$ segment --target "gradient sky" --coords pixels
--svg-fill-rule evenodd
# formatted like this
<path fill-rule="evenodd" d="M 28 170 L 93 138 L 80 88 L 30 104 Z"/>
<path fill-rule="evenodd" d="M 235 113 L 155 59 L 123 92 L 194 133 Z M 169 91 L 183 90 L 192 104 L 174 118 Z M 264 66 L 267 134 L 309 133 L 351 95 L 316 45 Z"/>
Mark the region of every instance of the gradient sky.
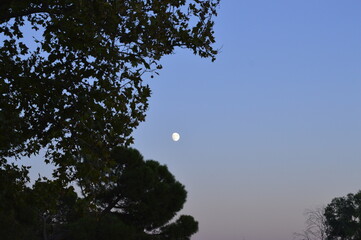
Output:
<path fill-rule="evenodd" d="M 161 75 L 149 82 L 153 92 L 146 121 L 135 132 L 135 147 L 139 149 L 146 159 L 153 159 L 165 164 L 188 189 L 188 199 L 183 212 L 194 216 L 200 223 L 200 230 L 192 240 L 291 240 L 293 232 L 303 230 L 305 209 L 318 207 L 329 203 L 333 198 L 361 190 L 361 1 L 317 0 L 223 0 L 215 27 L 218 47 L 222 50 L 215 63 L 193 56 L 189 51 L 177 50 L 175 55 L 164 58 Z M 171 142 L 172 131 L 180 132 L 182 139 L 178 142 Z"/>
<path fill-rule="evenodd" d="M 223 0 L 216 21 L 217 46 L 222 50 L 215 62 L 194 56 L 188 51 L 178 49 L 175 55 L 166 57 L 161 61 L 164 67 L 159 76 L 148 82 L 153 92 L 147 118 L 134 133 L 136 148 L 148 159 L 153 159 L 167 165 L 176 178 L 185 185 L 188 192 L 188 200 L 182 213 L 193 215 L 200 223 L 200 230 L 192 240 L 292 240 L 292 233 L 304 229 L 304 209 L 318 207 L 329 203 L 333 198 L 361 190 L 361 0 Z M 45 171 L 40 161 L 32 161 L 33 166 L 32 174 Z M 176 131 L 182 135 L 179 142 L 172 142 L 171 134 Z"/>

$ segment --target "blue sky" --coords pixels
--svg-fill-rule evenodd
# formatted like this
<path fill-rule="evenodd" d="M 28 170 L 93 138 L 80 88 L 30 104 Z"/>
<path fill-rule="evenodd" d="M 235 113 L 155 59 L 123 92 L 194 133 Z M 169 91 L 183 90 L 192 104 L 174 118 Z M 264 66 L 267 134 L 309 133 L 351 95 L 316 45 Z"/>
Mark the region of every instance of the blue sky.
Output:
<path fill-rule="evenodd" d="M 146 159 L 153 159 L 167 165 L 176 178 L 183 183 L 188 191 L 188 199 L 183 212 L 194 216 L 200 223 L 200 231 L 191 239 L 196 240 L 291 240 L 293 232 L 303 230 L 305 209 L 318 207 L 329 203 L 332 199 L 361 189 L 361 9 L 361 0 L 316 0 L 223 0 L 216 21 L 217 46 L 222 50 L 215 63 L 195 56 L 190 52 L 178 49 L 174 55 L 165 57 L 162 61 L 164 68 L 157 77 L 149 81 L 153 92 L 146 122 L 142 123 L 134 133 L 135 141 L 134 147 L 140 150 Z M 41 159 L 34 158 L 27 162 L 33 165 L 32 176 L 37 176 L 37 172 L 50 173 L 51 166 L 43 166 Z M 171 132 L 179 132 L 182 138 L 177 143 L 171 140 Z"/>
<path fill-rule="evenodd" d="M 302 1 L 269 0 L 243 0 L 239 1 L 223 0 L 215 26 L 218 47 L 222 49 L 215 63 L 199 58 L 184 50 L 177 50 L 175 55 L 165 57 L 162 61 L 164 68 L 159 76 L 149 82 L 153 92 L 146 121 L 135 132 L 135 147 L 139 149 L 146 159 L 153 159 L 165 164 L 188 189 L 188 199 L 183 212 L 194 216 L 200 223 L 200 231 L 191 239 L 198 240 L 232 240 L 236 239 L 257 240 L 292 240 L 292 233 L 304 229 L 304 209 L 318 207 L 326 204 L 336 197 L 361 190 L 361 26 L 361 1 L 306 0 Z M 171 142 L 171 135 L 175 130 L 181 134 L 181 141 Z"/>

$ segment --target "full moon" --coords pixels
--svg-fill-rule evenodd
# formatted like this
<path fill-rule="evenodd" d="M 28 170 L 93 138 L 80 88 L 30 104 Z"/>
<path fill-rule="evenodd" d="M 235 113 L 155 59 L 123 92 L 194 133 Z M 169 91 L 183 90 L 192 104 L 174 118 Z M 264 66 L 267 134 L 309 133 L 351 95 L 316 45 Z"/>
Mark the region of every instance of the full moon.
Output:
<path fill-rule="evenodd" d="M 177 141 L 181 138 L 180 137 L 179 133 L 174 132 L 172 135 L 172 139 L 173 141 Z"/>

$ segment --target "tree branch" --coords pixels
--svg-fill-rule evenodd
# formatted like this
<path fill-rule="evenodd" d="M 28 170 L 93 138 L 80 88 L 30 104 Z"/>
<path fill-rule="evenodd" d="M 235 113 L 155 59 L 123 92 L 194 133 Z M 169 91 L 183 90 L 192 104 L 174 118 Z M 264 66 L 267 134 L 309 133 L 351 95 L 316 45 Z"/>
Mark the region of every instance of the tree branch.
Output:
<path fill-rule="evenodd" d="M 75 5 L 66 6 L 52 5 L 48 3 L 43 2 L 39 4 L 34 3 L 30 0 L 31 1 L 13 0 L 6 0 L 0 4 L 0 24 L 7 22 L 13 18 L 29 16 L 30 15 L 39 13 L 56 14 L 63 14 L 72 7 Z"/>
<path fill-rule="evenodd" d="M 111 209 L 115 207 L 117 203 L 121 200 L 121 196 L 118 196 L 112 203 L 108 203 L 110 204 L 102 211 L 102 215 L 104 215 L 108 213 L 108 211 L 109 213 Z"/>

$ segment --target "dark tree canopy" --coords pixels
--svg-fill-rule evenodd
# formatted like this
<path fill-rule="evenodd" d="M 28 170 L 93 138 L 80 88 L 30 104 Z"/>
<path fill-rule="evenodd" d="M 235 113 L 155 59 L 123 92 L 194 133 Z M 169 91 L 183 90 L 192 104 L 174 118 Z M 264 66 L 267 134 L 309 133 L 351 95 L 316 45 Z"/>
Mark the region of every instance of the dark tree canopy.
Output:
<path fill-rule="evenodd" d="M 361 190 L 357 194 L 349 194 L 345 197 L 334 198 L 331 203 L 326 206 L 325 212 L 326 222 L 328 226 L 328 240 L 357 240 L 361 239 Z"/>
<path fill-rule="evenodd" d="M 18 239 L 37 239 L 33 229 L 34 217 L 35 214 L 31 206 L 28 204 L 30 199 L 29 195 L 30 189 L 25 185 L 29 179 L 27 175 L 29 171 L 24 167 L 20 168 L 13 165 L 8 165 L 4 166 L 0 165 L 0 235 L 1 239 L 7 240 Z"/>
<path fill-rule="evenodd" d="M 117 146 L 132 143 L 131 133 L 145 117 L 149 97 L 151 92 L 148 86 L 143 84 L 143 78 L 157 72 L 162 67 L 159 62 L 162 56 L 172 54 L 177 47 L 189 49 L 199 56 L 214 59 L 217 52 L 213 47 L 214 40 L 213 21 L 220 0 L 88 0 L 2 0 L 0 4 L 0 80 L 0 158 L 19 157 L 38 153 L 41 148 L 46 149 L 46 161 L 55 163 L 58 167 L 56 172 L 64 179 L 73 179 L 78 163 L 83 161 L 85 155 L 89 161 L 105 164 L 110 157 L 110 151 Z M 41 33 L 42 37 L 35 39 L 32 43 L 24 41 L 24 24 Z"/>
<path fill-rule="evenodd" d="M 103 212 L 108 212 L 112 210 L 122 212 L 123 220 L 137 223 L 136 225 L 143 229 L 150 231 L 161 227 L 174 217 L 177 212 L 181 210 L 186 199 L 186 192 L 183 185 L 176 181 L 174 177 L 168 170 L 166 166 L 162 166 L 157 162 L 152 160 L 144 162 L 143 158 L 137 150 L 131 149 L 117 148 L 112 154 L 116 162 L 110 177 L 111 181 L 107 183 L 96 183 L 97 200 L 99 204 L 103 203 Z"/>
<path fill-rule="evenodd" d="M 25 239 L 38 240 L 60 240 L 64 239 L 71 240 L 117 240 L 170 240 L 168 239 L 186 240 L 198 230 L 198 223 L 190 216 L 181 215 L 177 220 L 173 221 L 177 212 L 181 210 L 186 199 L 186 192 L 183 185 L 176 180 L 166 167 L 152 160 L 144 161 L 143 157 L 137 150 L 121 147 L 116 147 L 111 154 L 116 163 L 111 170 L 110 182 L 88 182 L 93 188 L 95 198 L 79 197 L 75 192 L 73 187 L 67 187 L 58 180 L 38 179 L 32 187 L 26 186 L 28 182 L 27 169 L 9 165 L 0 166 L 0 235 L 1 239 L 21 240 Z"/>
<path fill-rule="evenodd" d="M 76 240 L 85 239 L 160 240 L 167 239 L 188 240 L 198 229 L 198 223 L 190 216 L 184 216 L 174 219 L 186 200 L 186 192 L 183 185 L 177 181 L 167 168 L 155 161 L 145 161 L 138 151 L 126 147 L 133 142 L 131 132 L 144 120 L 151 91 L 143 81 L 157 73 L 162 67 L 160 61 L 163 56 L 173 54 L 176 48 L 190 49 L 195 55 L 214 60 L 217 52 L 214 46 L 213 17 L 217 15 L 218 0 L 1 0 L 0 5 L 0 238 L 16 240 Z M 46 150 L 45 162 L 55 164 L 53 179 L 40 178 L 30 187 L 27 168 L 8 163 L 9 157 L 18 159 L 38 153 L 42 149 Z M 80 187 L 81 195 L 74 188 L 75 184 Z M 28 34 L 35 33 L 31 42 Z"/>

